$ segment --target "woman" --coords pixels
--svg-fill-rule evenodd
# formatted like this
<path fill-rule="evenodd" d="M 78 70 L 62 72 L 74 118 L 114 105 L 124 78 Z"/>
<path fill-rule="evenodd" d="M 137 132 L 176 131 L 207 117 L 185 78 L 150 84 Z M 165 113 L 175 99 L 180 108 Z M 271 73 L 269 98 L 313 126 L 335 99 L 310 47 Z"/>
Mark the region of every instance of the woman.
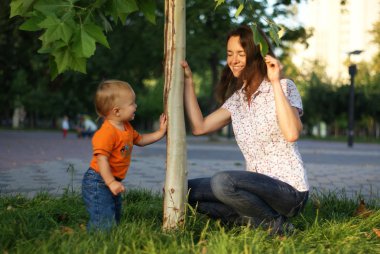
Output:
<path fill-rule="evenodd" d="M 186 61 L 182 62 L 185 74 L 185 107 L 191 126 L 194 135 L 203 135 L 217 130 L 232 122 L 236 140 L 246 160 L 247 171 L 226 171 L 217 173 L 210 178 L 201 178 L 189 180 L 189 204 L 197 206 L 199 212 L 204 213 L 211 217 L 220 219 L 226 223 L 248 223 L 255 226 L 262 226 L 269 229 L 271 233 L 283 234 L 285 230 L 291 229 L 292 225 L 286 222 L 287 218 L 297 215 L 304 206 L 308 198 L 309 187 L 306 174 L 296 141 L 302 129 L 300 118 L 302 111 L 302 104 L 300 96 L 295 85 L 290 79 L 280 79 L 280 64 L 270 48 L 268 55 L 263 58 L 260 53 L 259 47 L 254 43 L 252 30 L 247 26 L 240 26 L 227 35 L 227 64 L 223 71 L 217 93 L 224 103 L 221 107 L 206 117 L 203 116 L 198 104 L 192 79 L 192 73 Z M 261 33 L 268 42 L 265 35 Z"/>

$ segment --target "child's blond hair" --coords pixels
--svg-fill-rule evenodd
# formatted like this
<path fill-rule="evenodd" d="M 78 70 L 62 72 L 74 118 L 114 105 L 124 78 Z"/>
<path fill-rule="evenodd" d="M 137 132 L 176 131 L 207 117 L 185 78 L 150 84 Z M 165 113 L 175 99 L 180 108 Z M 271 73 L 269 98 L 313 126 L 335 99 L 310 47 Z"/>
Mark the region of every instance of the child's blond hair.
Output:
<path fill-rule="evenodd" d="M 121 90 L 125 90 L 133 93 L 133 89 L 128 82 L 117 80 L 106 80 L 101 82 L 98 87 L 95 96 L 95 107 L 97 114 L 101 117 L 106 117 L 115 106 L 116 102 L 120 95 Z"/>

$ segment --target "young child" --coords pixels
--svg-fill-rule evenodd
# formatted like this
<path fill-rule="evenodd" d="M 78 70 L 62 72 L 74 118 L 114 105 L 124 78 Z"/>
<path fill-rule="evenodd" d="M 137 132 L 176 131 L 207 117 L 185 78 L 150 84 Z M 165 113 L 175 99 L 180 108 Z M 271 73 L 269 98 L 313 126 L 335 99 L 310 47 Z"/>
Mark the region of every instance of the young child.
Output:
<path fill-rule="evenodd" d="M 160 127 L 157 131 L 147 134 L 140 134 L 131 127 L 130 121 L 134 119 L 137 106 L 135 102 L 135 94 L 132 88 L 127 82 L 116 80 L 109 80 L 101 83 L 98 88 L 95 97 L 95 102 L 96 110 L 99 116 L 104 118 L 104 122 L 101 127 L 95 134 L 92 140 L 93 148 L 93 157 L 90 164 L 90 167 L 85 174 L 82 183 L 82 193 L 85 204 L 90 216 L 89 222 L 87 226 L 88 230 L 108 230 L 115 224 L 119 223 L 121 215 L 121 193 L 125 191 L 125 186 L 120 182 L 124 179 L 130 164 L 133 145 L 144 146 L 155 142 L 161 139 L 166 134 L 167 126 L 167 118 L 163 113 L 160 117 Z"/>

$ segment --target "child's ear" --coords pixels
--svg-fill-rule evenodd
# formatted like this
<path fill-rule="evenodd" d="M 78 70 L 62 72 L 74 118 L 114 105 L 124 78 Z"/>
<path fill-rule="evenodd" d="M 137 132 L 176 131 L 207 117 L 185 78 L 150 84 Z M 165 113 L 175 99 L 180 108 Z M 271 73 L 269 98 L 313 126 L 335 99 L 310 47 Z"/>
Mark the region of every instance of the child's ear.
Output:
<path fill-rule="evenodd" d="M 113 115 L 118 116 L 119 116 L 120 112 L 120 108 L 118 107 L 114 107 L 112 110 Z"/>

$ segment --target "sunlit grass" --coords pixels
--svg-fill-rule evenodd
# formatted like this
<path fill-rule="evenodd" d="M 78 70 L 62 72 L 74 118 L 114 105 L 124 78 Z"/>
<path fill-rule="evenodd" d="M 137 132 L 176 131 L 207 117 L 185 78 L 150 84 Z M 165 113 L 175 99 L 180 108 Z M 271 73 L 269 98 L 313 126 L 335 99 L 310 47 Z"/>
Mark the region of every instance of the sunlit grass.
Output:
<path fill-rule="evenodd" d="M 367 217 L 354 216 L 359 200 L 347 198 L 343 193 L 319 193 L 312 195 L 303 213 L 291 221 L 298 229 L 292 234 L 284 237 L 270 236 L 265 230 L 246 227 L 223 226 L 218 221 L 210 220 L 205 216 L 197 213 L 192 209 L 187 210 L 185 224 L 175 231 L 168 232 L 162 231 L 162 200 L 161 195 L 141 190 L 139 191 L 129 191 L 124 198 L 122 224 L 108 233 L 87 233 L 85 229 L 87 215 L 80 195 L 70 192 L 58 198 L 42 193 L 32 199 L 28 199 L 22 196 L 0 196 L 0 253 L 218 253 L 376 253 L 380 253 L 380 239 L 372 229 L 380 227 L 380 214 L 378 202 L 367 201 L 367 208 L 373 212 Z"/>

